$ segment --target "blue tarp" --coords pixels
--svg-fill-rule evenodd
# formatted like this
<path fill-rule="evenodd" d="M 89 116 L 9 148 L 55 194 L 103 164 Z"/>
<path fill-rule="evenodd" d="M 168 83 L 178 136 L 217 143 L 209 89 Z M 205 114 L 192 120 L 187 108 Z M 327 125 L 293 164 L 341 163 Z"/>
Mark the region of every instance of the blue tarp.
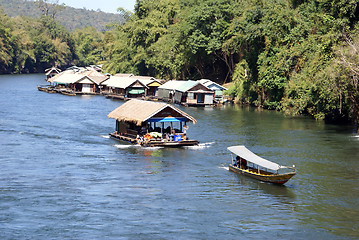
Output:
<path fill-rule="evenodd" d="M 183 118 L 168 117 L 166 118 L 151 118 L 146 121 L 149 122 L 182 122 L 189 121 L 189 119 L 182 117 Z"/>

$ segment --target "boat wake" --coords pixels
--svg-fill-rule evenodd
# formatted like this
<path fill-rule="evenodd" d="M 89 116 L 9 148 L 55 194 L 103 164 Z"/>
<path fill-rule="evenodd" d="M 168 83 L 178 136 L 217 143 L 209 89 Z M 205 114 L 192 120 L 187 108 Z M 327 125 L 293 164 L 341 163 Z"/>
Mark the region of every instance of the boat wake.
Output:
<path fill-rule="evenodd" d="M 162 149 L 165 147 L 143 147 L 144 150 L 155 150 Z"/>
<path fill-rule="evenodd" d="M 191 149 L 195 149 L 195 150 L 208 148 L 213 144 L 216 142 L 209 142 L 207 143 L 200 143 L 199 145 L 195 146 L 187 146 L 184 148 Z"/>
<path fill-rule="evenodd" d="M 102 139 L 103 138 L 109 139 L 111 137 L 108 135 L 101 135 Z"/>
<path fill-rule="evenodd" d="M 139 145 L 129 145 L 121 144 L 117 144 L 115 145 L 114 146 L 120 149 L 137 148 L 142 146 Z"/>
<path fill-rule="evenodd" d="M 136 149 L 140 149 L 140 148 L 144 150 L 151 150 L 149 151 L 161 149 L 164 147 L 143 147 L 140 145 L 132 145 L 120 144 L 116 144 L 118 145 L 113 145 L 116 147 L 120 149 L 129 149 L 131 148 Z"/>
<path fill-rule="evenodd" d="M 217 167 L 220 169 L 223 169 L 229 171 L 229 167 L 227 166 L 222 165 L 222 166 Z"/>

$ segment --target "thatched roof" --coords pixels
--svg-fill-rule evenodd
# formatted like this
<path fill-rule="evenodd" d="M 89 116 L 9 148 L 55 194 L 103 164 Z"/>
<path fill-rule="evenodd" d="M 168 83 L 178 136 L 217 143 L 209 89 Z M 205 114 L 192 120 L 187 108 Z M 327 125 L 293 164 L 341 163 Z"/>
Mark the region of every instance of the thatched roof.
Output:
<path fill-rule="evenodd" d="M 185 118 L 189 121 L 191 121 L 195 124 L 197 121 L 192 117 L 186 113 L 175 107 L 169 104 L 162 103 L 158 102 L 145 101 L 141 100 L 133 99 L 123 104 L 117 108 L 108 115 L 109 118 L 115 119 L 119 121 L 133 122 L 137 125 L 141 125 L 141 124 L 162 111 L 168 108 L 173 110 L 180 116 Z"/>

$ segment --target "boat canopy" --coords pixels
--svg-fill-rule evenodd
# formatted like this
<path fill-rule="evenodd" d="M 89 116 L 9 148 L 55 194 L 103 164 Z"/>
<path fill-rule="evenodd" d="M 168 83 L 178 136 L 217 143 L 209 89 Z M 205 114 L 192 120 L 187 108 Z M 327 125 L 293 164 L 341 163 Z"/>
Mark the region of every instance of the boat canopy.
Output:
<path fill-rule="evenodd" d="M 151 118 L 146 121 L 149 122 L 157 122 L 161 123 L 168 122 L 184 122 L 188 121 L 188 119 L 184 117 L 167 117 L 165 118 Z"/>
<path fill-rule="evenodd" d="M 289 167 L 279 165 L 279 164 L 272 162 L 258 156 L 249 150 L 244 146 L 230 146 L 232 147 L 228 147 L 227 149 L 234 154 L 248 161 L 263 167 L 267 169 L 270 169 L 276 171 L 282 168 L 287 168 Z"/>

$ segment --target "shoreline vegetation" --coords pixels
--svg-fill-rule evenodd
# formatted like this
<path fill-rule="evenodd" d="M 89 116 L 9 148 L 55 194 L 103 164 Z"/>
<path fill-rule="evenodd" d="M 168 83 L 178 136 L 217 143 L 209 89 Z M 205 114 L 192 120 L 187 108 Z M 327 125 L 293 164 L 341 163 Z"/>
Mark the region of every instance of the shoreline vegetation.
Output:
<path fill-rule="evenodd" d="M 357 1 L 343 0 L 304 1 L 288 0 L 259 1 L 245 0 L 239 2 L 234 0 L 180 0 L 137 0 L 134 12 L 118 9 L 126 22 L 113 22 L 103 32 L 90 27 L 68 31 L 56 21 L 59 10 L 57 1 L 35 1 L 42 12 L 42 17 L 9 16 L 0 8 L 0 74 L 42 72 L 46 69 L 54 66 L 62 69 L 74 65 L 84 66 L 94 64 L 103 64 L 104 73 L 130 72 L 140 76 L 153 76 L 159 79 L 209 79 L 223 85 L 230 83 L 228 94 L 235 98 L 237 102 L 280 111 L 289 115 L 308 115 L 314 118 L 336 123 L 351 122 L 358 126 L 359 118 L 359 91 L 358 87 L 359 71 L 359 7 Z"/>

